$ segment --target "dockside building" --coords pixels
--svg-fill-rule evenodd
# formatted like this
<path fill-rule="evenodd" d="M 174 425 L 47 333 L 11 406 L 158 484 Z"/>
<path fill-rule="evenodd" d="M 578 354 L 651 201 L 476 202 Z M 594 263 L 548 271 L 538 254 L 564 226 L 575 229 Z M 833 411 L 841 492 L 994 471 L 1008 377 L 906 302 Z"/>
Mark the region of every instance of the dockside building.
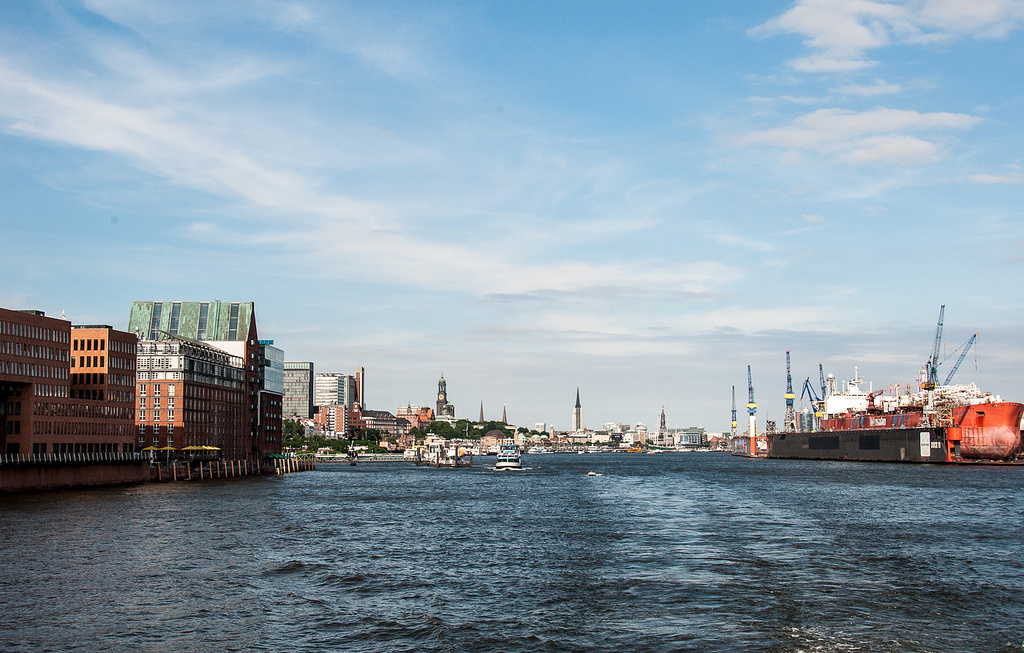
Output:
<path fill-rule="evenodd" d="M 217 349 L 234 357 L 233 362 L 240 362 L 241 380 L 241 418 L 236 418 L 229 407 L 235 400 L 223 385 L 189 398 L 190 402 L 221 401 L 221 406 L 196 404 L 196 410 L 207 411 L 213 420 L 214 414 L 222 414 L 232 421 L 222 427 L 219 421 L 209 423 L 221 429 L 215 437 L 223 439 L 222 455 L 227 458 L 260 461 L 268 455 L 281 453 L 283 431 L 281 417 L 283 393 L 268 389 L 263 386 L 274 374 L 266 374 L 268 342 L 260 343 L 253 302 L 227 302 L 216 300 L 205 302 L 157 301 L 133 301 L 128 330 L 137 333 L 146 344 L 165 340 L 198 343 Z M 147 369 L 145 382 L 152 385 L 157 381 L 173 381 L 171 370 Z M 162 411 L 166 411 L 166 403 L 162 402 Z M 213 356 L 209 351 L 202 356 Z M 217 377 L 223 383 L 227 378 Z"/>
<path fill-rule="evenodd" d="M 43 312 L 0 309 L 0 452 L 5 454 L 128 453 L 135 450 L 135 336 L 105 325 L 74 327 L 66 320 L 46 317 Z"/>

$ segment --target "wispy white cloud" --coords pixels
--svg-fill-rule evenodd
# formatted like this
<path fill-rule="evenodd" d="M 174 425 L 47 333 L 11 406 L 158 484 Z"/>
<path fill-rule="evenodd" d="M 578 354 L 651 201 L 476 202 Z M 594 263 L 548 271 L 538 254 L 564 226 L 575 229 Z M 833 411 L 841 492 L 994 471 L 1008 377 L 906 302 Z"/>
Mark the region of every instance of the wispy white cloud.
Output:
<path fill-rule="evenodd" d="M 819 110 L 798 117 L 790 125 L 747 133 L 738 139 L 739 144 L 776 146 L 795 151 L 812 151 L 842 162 L 856 165 L 870 163 L 914 164 L 934 161 L 942 156 L 939 146 L 936 142 L 909 135 L 904 132 L 930 132 L 968 128 L 980 122 L 980 118 L 968 115 L 942 112 L 926 113 L 882 107 L 866 111 L 859 111 L 832 108 Z"/>
<path fill-rule="evenodd" d="M 967 176 L 967 180 L 971 183 L 976 184 L 1019 184 L 1024 183 L 1024 173 L 1018 172 L 1012 172 L 1004 174 L 972 174 Z"/>
<path fill-rule="evenodd" d="M 900 93 L 903 89 L 900 85 L 887 82 L 881 79 L 876 79 L 874 84 L 868 85 L 849 84 L 830 89 L 830 93 L 869 97 L 881 95 L 888 95 Z"/>
<path fill-rule="evenodd" d="M 923 44 L 949 41 L 958 38 L 1003 38 L 1020 27 L 1024 17 L 1024 4 L 1017 0 L 917 0 L 902 2 L 883 2 L 872 0 L 799 0 L 789 11 L 747 31 L 752 37 L 762 38 L 781 33 L 797 34 L 805 37 L 805 44 L 816 52 L 790 61 L 791 67 L 802 72 L 834 73 L 861 70 L 876 66 L 878 61 L 870 59 L 867 52 L 894 44 Z"/>
<path fill-rule="evenodd" d="M 802 221 L 813 224 L 822 223 L 826 221 L 826 218 L 825 218 L 819 214 L 801 214 Z"/>
<path fill-rule="evenodd" d="M 135 104 L 107 99 L 101 90 L 30 74 L 0 58 L 0 119 L 6 133 L 66 146 L 117 155 L 126 162 L 171 183 L 238 201 L 250 215 L 239 225 L 223 220 L 193 221 L 186 233 L 198 241 L 280 245 L 303 253 L 312 260 L 346 260 L 352 269 L 373 269 L 376 280 L 416 285 L 427 284 L 470 293 L 527 293 L 542 290 L 573 292 L 597 286 L 619 287 L 646 292 L 653 287 L 705 293 L 737 278 L 737 272 L 715 262 L 646 264 L 571 260 L 543 264 L 527 251 L 480 246 L 476 241 L 424 238 L 419 230 L 409 230 L 422 215 L 448 210 L 480 214 L 490 213 L 490 191 L 464 188 L 453 197 L 362 199 L 321 185 L 315 172 L 312 176 L 265 150 L 266 141 L 223 128 L 216 105 L 207 105 L 202 119 L 195 118 L 199 111 L 181 111 L 178 91 L 189 86 L 164 70 L 157 100 Z M 564 246 L 557 236 L 602 237 L 648 227 L 656 222 L 650 212 L 664 210 L 665 195 L 628 207 L 634 213 L 627 219 L 596 214 L 553 225 L 535 218 L 532 237 L 544 242 L 547 249 Z M 560 181 L 575 175 L 571 186 L 585 187 L 599 180 L 614 184 L 621 170 L 606 171 L 601 163 L 581 167 L 563 151 L 557 155 Z M 551 167 L 536 164 L 554 153 L 534 152 L 522 158 L 533 181 L 519 181 L 538 190 L 563 192 L 567 184 L 538 183 Z M 432 156 L 449 166 L 460 150 L 435 150 Z M 538 140 L 521 146 L 524 151 L 544 147 Z M 123 70 L 121 75 L 134 79 L 135 74 Z M 484 184 L 496 183 L 484 173 Z M 510 172 L 502 166 L 494 174 Z M 234 75 L 223 83 L 235 84 Z"/>
<path fill-rule="evenodd" d="M 767 252 L 773 249 L 773 245 L 761 241 L 731 234 L 712 234 L 710 237 L 714 240 L 727 246 L 734 247 L 756 251 Z"/>

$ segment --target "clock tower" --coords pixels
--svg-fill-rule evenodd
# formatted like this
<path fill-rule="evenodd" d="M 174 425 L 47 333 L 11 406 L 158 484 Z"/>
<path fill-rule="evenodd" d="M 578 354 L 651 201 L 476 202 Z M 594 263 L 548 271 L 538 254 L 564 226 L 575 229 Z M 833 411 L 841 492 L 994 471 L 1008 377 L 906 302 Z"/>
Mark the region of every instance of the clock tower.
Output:
<path fill-rule="evenodd" d="M 454 417 L 455 407 L 448 403 L 446 387 L 446 382 L 442 374 L 438 384 L 437 401 L 435 414 L 436 418 L 440 418 L 444 416 Z"/>

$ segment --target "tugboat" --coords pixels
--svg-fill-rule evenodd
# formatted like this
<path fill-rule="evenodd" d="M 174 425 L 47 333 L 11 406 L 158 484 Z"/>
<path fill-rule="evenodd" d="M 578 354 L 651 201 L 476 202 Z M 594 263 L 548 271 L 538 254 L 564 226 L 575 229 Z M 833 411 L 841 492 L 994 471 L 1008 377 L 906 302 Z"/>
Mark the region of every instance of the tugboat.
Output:
<path fill-rule="evenodd" d="M 521 469 L 522 465 L 520 452 L 521 454 L 520 446 L 511 438 L 507 438 L 501 442 L 495 466 L 495 470 L 512 469 Z"/>

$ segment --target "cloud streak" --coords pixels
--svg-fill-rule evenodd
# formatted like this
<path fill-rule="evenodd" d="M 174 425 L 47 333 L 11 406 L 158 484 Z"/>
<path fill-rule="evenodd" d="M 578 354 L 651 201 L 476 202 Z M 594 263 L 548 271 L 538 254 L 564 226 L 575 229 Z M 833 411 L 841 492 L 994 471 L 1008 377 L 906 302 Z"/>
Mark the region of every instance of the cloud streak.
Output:
<path fill-rule="evenodd" d="M 976 116 L 943 112 L 925 113 L 881 107 L 866 111 L 831 108 L 818 110 L 798 117 L 786 126 L 750 132 L 738 138 L 740 145 L 761 145 L 820 154 L 838 162 L 854 165 L 877 163 L 908 165 L 934 162 L 943 156 L 938 142 L 905 133 L 910 132 L 932 132 L 968 129 L 982 120 Z"/>
<path fill-rule="evenodd" d="M 748 34 L 756 38 L 764 38 L 783 33 L 803 36 L 805 45 L 817 52 L 791 60 L 789 64 L 798 71 L 810 73 L 832 73 L 851 72 L 871 68 L 880 63 L 868 57 L 870 51 L 897 44 L 915 45 L 947 42 L 960 38 L 1003 38 L 1020 27 L 1024 19 L 1024 4 L 1016 0 L 974 0 L 970 2 L 958 2 L 954 0 L 919 0 L 907 2 L 881 2 L 870 0 L 799 0 L 793 7 L 781 15 L 749 30 Z"/>

